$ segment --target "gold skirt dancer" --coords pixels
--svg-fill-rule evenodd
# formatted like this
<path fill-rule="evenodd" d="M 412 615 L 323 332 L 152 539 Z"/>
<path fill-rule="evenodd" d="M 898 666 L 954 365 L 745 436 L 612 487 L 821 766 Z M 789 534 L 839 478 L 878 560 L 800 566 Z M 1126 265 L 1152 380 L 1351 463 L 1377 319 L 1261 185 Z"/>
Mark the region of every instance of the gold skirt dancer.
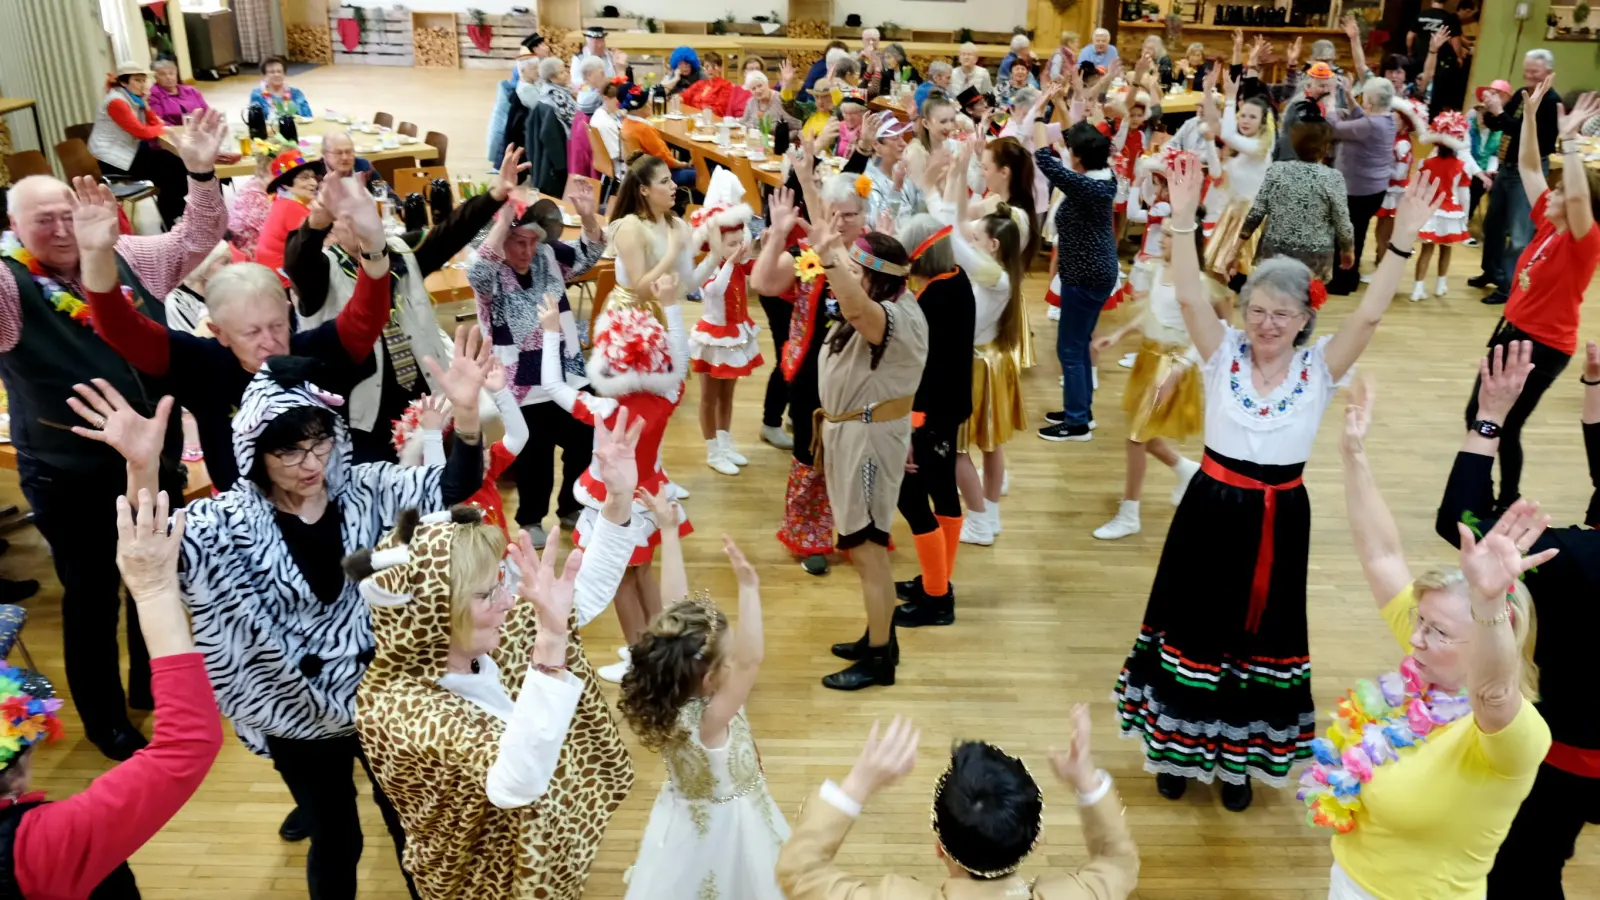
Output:
<path fill-rule="evenodd" d="M 975 449 L 993 453 L 1010 440 L 1014 433 L 1027 427 L 1028 421 L 1020 386 L 1020 370 L 1023 366 L 1023 351 L 1031 349 L 1031 342 L 1024 341 L 1023 346 L 1011 351 L 1001 350 L 995 341 L 973 349 L 972 414 L 960 427 L 957 436 L 957 451 L 967 453 Z"/>
<path fill-rule="evenodd" d="M 1135 361 L 1123 398 L 1123 409 L 1127 416 L 1130 439 L 1141 444 L 1155 438 L 1167 438 L 1180 441 L 1200 433 L 1204 426 L 1202 381 L 1198 366 L 1188 355 L 1189 348 L 1176 344 L 1167 344 L 1146 340 L 1142 344 Z M 1161 388 L 1175 375 L 1176 381 L 1163 398 Z"/>
<path fill-rule="evenodd" d="M 1240 241 L 1240 232 L 1253 203 L 1252 198 L 1234 198 L 1224 207 L 1206 244 L 1204 263 L 1206 270 L 1228 278 L 1230 261 L 1236 260 L 1236 272 L 1247 276 L 1252 270 L 1257 250 L 1257 240 L 1263 228 L 1257 227 L 1248 240 Z"/>

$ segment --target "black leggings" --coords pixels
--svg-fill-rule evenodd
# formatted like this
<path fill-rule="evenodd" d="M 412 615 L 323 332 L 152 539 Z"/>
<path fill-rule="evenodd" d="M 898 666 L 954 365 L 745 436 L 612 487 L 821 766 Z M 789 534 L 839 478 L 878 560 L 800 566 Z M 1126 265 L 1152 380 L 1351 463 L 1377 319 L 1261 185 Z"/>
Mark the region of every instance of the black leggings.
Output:
<path fill-rule="evenodd" d="M 763 407 L 763 426 L 780 427 L 784 411 L 789 401 L 789 387 L 781 368 L 783 348 L 788 339 L 793 304 L 778 297 L 760 296 L 760 303 L 766 314 L 774 346 L 773 369 L 769 376 Z"/>
<path fill-rule="evenodd" d="M 1586 824 L 1600 824 L 1600 779 L 1582 778 L 1545 763 L 1541 765 L 1530 793 L 1522 804 L 1500 849 L 1488 879 L 1488 900 L 1559 900 L 1563 898 L 1562 873 L 1565 862 L 1574 855 L 1576 839 Z"/>
<path fill-rule="evenodd" d="M 524 528 L 540 525 L 547 514 L 553 483 L 554 450 L 559 445 L 562 450 L 562 476 L 556 503 L 557 517 L 575 516 L 583 508 L 574 496 L 574 484 L 592 461 L 594 429 L 551 401 L 520 406 L 529 434 L 528 442 L 511 467 L 518 491 L 517 523 Z"/>
<path fill-rule="evenodd" d="M 1336 267 L 1328 289 L 1331 294 L 1352 294 L 1360 288 L 1359 273 L 1362 255 L 1365 247 L 1367 230 L 1380 207 L 1387 191 L 1374 194 L 1347 197 L 1348 210 L 1354 233 L 1354 250 L 1355 265 L 1348 269 Z"/>
<path fill-rule="evenodd" d="M 929 420 L 912 433 L 912 461 L 917 469 L 905 473 L 898 497 L 897 507 L 915 535 L 928 534 L 940 528 L 936 517 L 959 518 L 963 513 L 957 484 L 955 466 L 957 457 L 955 436 L 960 423 L 942 425 Z"/>
<path fill-rule="evenodd" d="M 126 171 L 101 161 L 102 172 L 111 175 L 124 175 L 132 179 L 150 181 L 158 190 L 155 200 L 164 226 L 170 229 L 184 213 L 186 204 L 187 182 L 187 171 L 182 161 L 176 154 L 141 143 L 132 162 Z"/>
<path fill-rule="evenodd" d="M 1532 360 L 1534 367 L 1500 431 L 1499 457 L 1501 480 L 1496 506 L 1503 509 L 1520 497 L 1520 478 L 1523 466 L 1523 454 L 1520 435 L 1523 426 L 1531 415 L 1543 394 L 1560 375 L 1572 356 L 1535 340 L 1502 318 L 1487 346 L 1491 349 L 1518 340 L 1532 340 Z M 1468 428 L 1477 419 L 1480 378 L 1475 380 L 1465 415 Z"/>

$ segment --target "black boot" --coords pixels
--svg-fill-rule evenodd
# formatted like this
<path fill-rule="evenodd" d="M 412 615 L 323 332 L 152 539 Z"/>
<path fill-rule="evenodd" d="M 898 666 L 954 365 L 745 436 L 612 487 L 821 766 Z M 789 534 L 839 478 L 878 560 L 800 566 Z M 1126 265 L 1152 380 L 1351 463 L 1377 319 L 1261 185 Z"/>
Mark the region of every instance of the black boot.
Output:
<path fill-rule="evenodd" d="M 920 574 L 911 580 L 896 582 L 895 586 L 897 599 L 904 601 L 914 599 L 922 595 L 922 578 Z"/>
<path fill-rule="evenodd" d="M 1166 773 L 1156 775 L 1156 781 L 1159 795 L 1169 800 L 1179 800 L 1184 794 L 1188 784 L 1188 779 L 1182 776 Z"/>
<path fill-rule="evenodd" d="M 858 661 L 867 657 L 870 651 L 869 632 L 864 632 L 861 638 L 856 641 L 833 644 L 830 650 L 835 657 L 850 661 Z M 891 633 L 891 640 L 890 645 L 893 649 L 893 664 L 899 664 L 898 644 Z"/>
<path fill-rule="evenodd" d="M 279 834 L 280 838 L 287 842 L 298 842 L 306 839 L 310 836 L 309 827 L 301 810 L 296 806 L 286 817 L 280 827 Z"/>
<path fill-rule="evenodd" d="M 918 587 L 918 592 L 895 609 L 893 622 L 898 627 L 915 628 L 925 626 L 945 626 L 953 624 L 955 618 L 954 611 L 955 594 L 952 583 L 945 595 L 938 597 L 930 597 Z"/>
<path fill-rule="evenodd" d="M 853 691 L 873 686 L 889 686 L 895 683 L 895 669 L 898 658 L 898 647 L 896 638 L 891 634 L 890 644 L 880 647 L 868 647 L 864 656 L 847 668 L 822 679 L 823 686 L 834 690 Z"/>
<path fill-rule="evenodd" d="M 1248 776 L 1242 785 L 1236 785 L 1229 782 L 1224 782 L 1221 789 L 1223 805 L 1232 812 L 1243 812 L 1250 806 L 1253 799 L 1253 790 Z"/>

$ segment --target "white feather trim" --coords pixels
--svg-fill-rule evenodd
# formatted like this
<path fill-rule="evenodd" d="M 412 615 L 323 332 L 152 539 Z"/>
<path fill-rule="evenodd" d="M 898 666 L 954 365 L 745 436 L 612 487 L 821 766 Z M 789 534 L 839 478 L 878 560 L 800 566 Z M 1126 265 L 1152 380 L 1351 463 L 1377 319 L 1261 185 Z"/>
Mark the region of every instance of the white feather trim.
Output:
<path fill-rule="evenodd" d="M 1426 132 L 1428 124 L 1425 118 L 1420 117 L 1411 101 L 1401 97 L 1396 96 L 1391 98 L 1390 107 L 1391 111 L 1401 114 L 1411 123 L 1413 132 L 1420 134 Z"/>
<path fill-rule="evenodd" d="M 1427 143 L 1447 147 L 1458 153 L 1463 152 L 1468 148 L 1466 142 L 1458 138 L 1448 135 L 1431 132 L 1426 132 L 1425 139 Z"/>

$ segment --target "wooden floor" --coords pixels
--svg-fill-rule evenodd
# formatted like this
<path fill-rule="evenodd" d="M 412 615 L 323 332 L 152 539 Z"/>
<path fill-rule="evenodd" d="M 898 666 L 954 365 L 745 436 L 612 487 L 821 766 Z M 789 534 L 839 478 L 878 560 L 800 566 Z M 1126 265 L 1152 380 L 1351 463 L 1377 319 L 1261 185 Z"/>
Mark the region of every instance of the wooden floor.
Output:
<path fill-rule="evenodd" d="M 1247 814 L 1227 813 L 1211 789 L 1197 788 L 1176 804 L 1157 796 L 1137 744 L 1118 742 L 1109 692 L 1136 631 L 1171 514 L 1169 472 L 1150 472 L 1142 534 L 1107 544 L 1089 535 L 1114 512 L 1124 472 L 1120 396 L 1128 374 L 1109 356 L 1102 361 L 1096 439 L 1084 444 L 1051 444 L 1021 433 L 1010 446 L 1011 492 L 1002 505 L 1005 532 L 993 548 L 962 547 L 956 566 L 960 616 L 953 627 L 904 633 L 899 685 L 852 695 L 824 691 L 817 679 L 837 667 L 827 645 L 859 634 L 863 618 L 855 575 L 847 566 L 819 579 L 804 574 L 774 539 L 790 456 L 756 441 L 766 369 L 738 389 L 735 436 L 752 461 L 739 477 L 718 476 L 704 465 L 692 387 L 662 451 L 669 470 L 694 495 L 686 504 L 698 532 L 686 545 L 692 584 L 731 606 L 735 592 L 716 535 L 733 534 L 762 572 L 768 637 L 766 670 L 748 708 L 775 798 L 791 818 L 810 789 L 847 771 L 873 719 L 908 713 L 926 730 L 920 764 L 912 778 L 873 801 L 840 855 L 853 871 L 942 877 L 926 819 L 930 792 L 952 738 L 989 738 L 1028 758 L 1040 774 L 1045 751 L 1066 739 L 1066 712 L 1074 702 L 1093 703 L 1097 760 L 1118 778 L 1144 864 L 1139 895 L 1150 900 L 1321 900 L 1327 891 L 1328 833 L 1309 827 L 1291 793 L 1261 790 Z M 1478 267 L 1476 250 L 1459 251 L 1449 296 L 1414 305 L 1399 298 L 1361 364 L 1381 386 L 1370 454 L 1416 565 L 1450 560 L 1452 551 L 1432 534 L 1433 514 L 1462 434 L 1462 414 L 1479 353 L 1498 316 L 1463 285 Z M 197 796 L 132 862 L 147 898 L 286 898 L 304 896 L 304 845 L 281 844 L 274 833 L 291 800 L 267 761 L 249 755 L 232 736 Z M 1372 676 L 1399 657 L 1369 598 L 1347 534 L 1340 480 L 1337 403 L 1305 474 L 1315 509 L 1308 596 L 1316 694 L 1323 710 L 1357 677 Z M 379 109 L 451 135 L 451 169 L 481 172 L 484 128 L 497 72 L 320 69 L 295 79 L 317 106 L 368 115 Z M 1547 395 L 1527 430 L 1526 495 L 1541 500 L 1559 523 L 1579 522 L 1590 492 L 1580 436 L 1578 371 L 1571 369 Z M 587 898 L 618 898 L 664 772 L 658 760 L 636 747 L 638 786 L 612 822 L 589 881 Z M 3 574 L 43 580 L 26 636 L 42 667 L 61 684 L 58 588 L 42 539 L 27 529 L 12 534 Z M 67 738 L 39 754 L 36 784 L 58 797 L 78 790 L 109 766 L 86 741 L 68 703 Z M 1070 789 L 1050 782 L 1045 834 L 1029 869 L 1073 867 L 1085 858 Z M 1044 317 L 1042 277 L 1029 282 L 1033 329 L 1046 361 L 1024 376 L 1030 414 L 1059 407 L 1053 326 Z M 363 804 L 368 847 L 361 870 L 362 897 L 405 896 L 376 808 Z M 1600 832 L 1590 829 L 1566 873 L 1568 896 L 1600 896 Z M 619 642 L 615 619 L 608 614 L 583 635 L 592 659 L 607 664 Z M 242 78 L 205 88 L 213 102 L 236 112 L 253 82 Z M 898 577 L 917 571 L 909 533 L 896 523 Z M 1323 314 L 1323 332 L 1333 330 L 1354 301 L 1334 296 Z M 0 500 L 18 499 L 14 481 L 4 480 Z M 1591 291 L 1589 337 L 1598 311 Z"/>

